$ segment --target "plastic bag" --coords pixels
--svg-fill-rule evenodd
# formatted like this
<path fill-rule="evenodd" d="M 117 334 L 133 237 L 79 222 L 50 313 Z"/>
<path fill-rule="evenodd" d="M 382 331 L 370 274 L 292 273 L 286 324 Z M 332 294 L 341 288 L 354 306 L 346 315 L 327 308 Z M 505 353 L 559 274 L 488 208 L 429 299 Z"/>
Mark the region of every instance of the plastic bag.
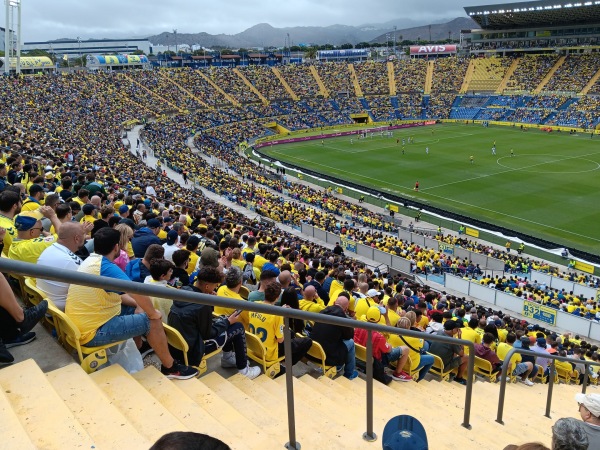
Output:
<path fill-rule="evenodd" d="M 116 364 L 120 365 L 130 374 L 143 370 L 144 366 L 142 358 L 133 339 L 128 339 L 128 340 L 118 345 L 109 348 L 106 351 L 108 358 L 108 362 L 107 366 Z"/>

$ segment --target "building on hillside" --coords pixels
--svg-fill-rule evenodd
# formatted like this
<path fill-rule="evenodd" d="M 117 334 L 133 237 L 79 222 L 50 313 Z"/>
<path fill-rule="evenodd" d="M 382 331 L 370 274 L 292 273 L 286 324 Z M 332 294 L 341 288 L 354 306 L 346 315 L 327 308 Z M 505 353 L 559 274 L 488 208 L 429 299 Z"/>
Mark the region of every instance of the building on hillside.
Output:
<path fill-rule="evenodd" d="M 600 1 L 572 2 L 568 0 L 540 0 L 514 3 L 465 7 L 466 14 L 479 24 L 482 28 L 461 32 L 462 48 L 481 55 L 492 54 L 554 53 L 558 52 L 562 54 L 600 52 Z"/>

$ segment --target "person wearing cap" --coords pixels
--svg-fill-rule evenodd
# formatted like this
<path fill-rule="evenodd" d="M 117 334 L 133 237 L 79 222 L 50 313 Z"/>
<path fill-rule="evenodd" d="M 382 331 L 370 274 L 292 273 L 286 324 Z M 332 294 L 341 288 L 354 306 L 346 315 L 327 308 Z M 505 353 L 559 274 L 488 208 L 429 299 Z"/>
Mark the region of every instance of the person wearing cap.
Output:
<path fill-rule="evenodd" d="M 468 356 L 464 354 L 464 349 L 462 345 L 436 341 L 432 341 L 429 350 L 429 352 L 441 358 L 444 366 L 444 371 L 448 371 L 455 368 L 459 371 L 454 381 L 466 386 L 467 382 L 463 376 L 467 367 L 468 360 Z M 444 329 L 435 333 L 436 335 L 454 337 L 461 339 L 461 330 L 455 320 L 448 320 L 443 325 Z"/>
<path fill-rule="evenodd" d="M 65 312 L 81 332 L 80 342 L 82 345 L 99 346 L 134 338 L 139 341 L 139 336 L 146 336 L 148 342 L 161 362 L 161 371 L 168 379 L 188 379 L 198 375 L 198 370 L 183 364 L 174 359 L 170 353 L 163 325 L 161 312 L 155 310 L 149 296 L 123 292 L 116 292 L 112 290 L 71 284 L 68 291 Z M 125 281 L 130 281 L 126 274 L 112 262 L 120 253 L 119 243 L 121 239 L 119 231 L 107 227 L 99 230 L 95 235 L 94 252 L 80 265 L 78 272 L 103 276 Z"/>
<path fill-rule="evenodd" d="M 175 251 L 179 250 L 178 243 L 179 236 L 176 230 L 172 230 L 167 233 L 166 240 L 165 244 L 162 245 L 165 250 L 164 258 L 172 262 L 173 262 L 172 256 Z"/>
<path fill-rule="evenodd" d="M 44 188 L 37 184 L 32 184 L 29 189 L 29 195 L 25 201 L 23 202 L 22 211 L 33 211 L 37 209 L 42 205 L 42 201 L 44 197 Z"/>
<path fill-rule="evenodd" d="M 20 213 L 22 204 L 21 196 L 15 192 L 10 190 L 6 190 L 0 194 L 0 227 L 6 230 L 4 234 L 2 253 L 7 256 L 13 240 L 17 233 L 14 224 L 14 217 Z"/>
<path fill-rule="evenodd" d="M 583 421 L 583 426 L 588 436 L 589 444 L 588 450 L 600 450 L 600 394 L 595 393 L 589 394 L 584 394 L 580 393 L 575 395 L 575 401 L 578 403 L 580 416 Z"/>
<path fill-rule="evenodd" d="M 253 367 L 249 365 L 246 350 L 246 337 L 244 328 L 240 321 L 240 315 L 232 314 L 217 317 L 213 317 L 213 306 L 179 301 L 174 300 L 168 318 L 168 323 L 180 332 L 188 344 L 188 359 L 191 365 L 199 365 L 204 355 L 214 351 L 221 345 L 223 349 L 221 364 L 224 368 L 237 368 L 240 374 L 251 379 L 258 377 L 261 372 L 260 367 Z M 193 286 L 182 286 L 182 290 L 190 291 L 204 294 L 215 295 L 215 291 L 222 281 L 222 274 L 219 269 L 215 267 L 205 266 L 200 269 Z M 177 357 L 180 352 L 174 351 Z"/>
<path fill-rule="evenodd" d="M 326 353 L 326 365 L 335 365 L 339 372 L 343 370 L 343 376 L 349 379 L 353 379 L 357 377 L 358 373 L 355 369 L 356 365 L 355 356 L 354 330 L 352 326 L 344 326 L 328 324 L 320 322 L 315 322 L 309 337 L 320 344 Z M 337 317 L 347 318 L 349 303 L 349 294 L 338 296 L 333 305 L 327 307 L 319 313 Z"/>
<path fill-rule="evenodd" d="M 135 257 L 139 258 L 143 257 L 148 247 L 153 244 L 161 245 L 162 243 L 157 235 L 160 230 L 160 222 L 155 218 L 148 220 L 146 226 L 142 227 L 134 232 L 134 236 L 132 240 L 132 246 Z"/>
<path fill-rule="evenodd" d="M 34 211 L 22 212 L 15 217 L 15 228 L 17 231 L 17 237 L 13 241 L 7 256 L 12 259 L 36 264 L 39 257 L 44 250 L 55 242 L 55 235 L 42 236 L 43 227 L 41 220 L 43 216 L 49 219 L 57 232 L 60 230 L 61 223 L 53 209 L 49 207 L 44 206 Z"/>
<path fill-rule="evenodd" d="M 92 204 L 86 204 L 82 206 L 83 217 L 78 221 L 81 222 L 88 222 L 93 224 L 97 219 L 96 214 L 96 207 Z"/>
<path fill-rule="evenodd" d="M 357 319 L 365 316 L 368 310 L 371 306 L 378 305 L 381 301 L 382 296 L 382 292 L 378 291 L 374 289 L 369 289 L 367 292 L 366 297 L 357 299 L 355 305 L 354 309 Z"/>
<path fill-rule="evenodd" d="M 412 377 L 407 373 L 403 369 L 409 356 L 409 348 L 405 345 L 393 347 L 388 343 L 385 337 L 380 332 L 372 331 L 371 334 L 373 354 L 373 358 L 379 362 L 383 367 L 387 367 L 391 362 L 397 362 L 396 367 L 391 376 L 393 380 L 404 382 L 412 381 Z M 387 316 L 387 308 L 385 308 L 386 312 L 382 314 L 378 306 L 369 307 L 365 316 L 367 322 L 378 324 L 383 316 Z M 366 346 L 368 337 L 368 330 L 357 327 L 354 331 L 354 340 L 356 344 Z M 379 379 L 377 380 L 385 383 L 385 379 Z"/>
<path fill-rule="evenodd" d="M 118 211 L 119 215 L 123 218 L 128 218 L 130 213 L 129 212 L 129 207 L 126 205 L 122 205 L 118 207 Z"/>

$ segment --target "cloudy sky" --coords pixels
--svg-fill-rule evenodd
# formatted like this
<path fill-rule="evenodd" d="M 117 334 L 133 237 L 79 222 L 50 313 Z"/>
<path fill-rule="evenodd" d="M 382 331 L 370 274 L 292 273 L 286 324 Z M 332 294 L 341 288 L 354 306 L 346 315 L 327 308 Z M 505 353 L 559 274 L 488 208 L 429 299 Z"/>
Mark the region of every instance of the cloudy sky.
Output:
<path fill-rule="evenodd" d="M 471 0 L 428 0 L 424 1 L 414 0 L 296 0 L 285 2 L 278 0 L 167 0 L 22 0 L 22 35 L 25 42 L 78 36 L 82 38 L 139 37 L 177 29 L 179 33 L 194 33 L 198 32 L 236 34 L 258 23 L 268 23 L 275 27 L 343 24 L 348 25 L 359 25 L 367 23 L 380 23 L 402 18 L 412 19 L 424 24 L 465 15 L 463 6 L 510 2 L 506 0 L 491 2 Z M 4 27 L 5 19 L 4 1 L 0 10 L 0 26 Z"/>

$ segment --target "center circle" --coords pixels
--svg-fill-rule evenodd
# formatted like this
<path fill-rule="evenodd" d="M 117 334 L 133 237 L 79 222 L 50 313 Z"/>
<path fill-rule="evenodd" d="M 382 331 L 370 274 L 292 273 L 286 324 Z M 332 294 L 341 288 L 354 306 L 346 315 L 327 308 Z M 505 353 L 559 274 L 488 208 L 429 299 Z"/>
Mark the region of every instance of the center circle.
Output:
<path fill-rule="evenodd" d="M 577 174 L 595 171 L 600 169 L 600 163 L 589 159 L 569 156 L 550 154 L 517 154 L 516 152 L 514 156 L 504 156 L 496 160 L 498 165 L 507 169 L 531 173 L 562 174 Z M 568 162 L 568 166 L 564 163 Z"/>

